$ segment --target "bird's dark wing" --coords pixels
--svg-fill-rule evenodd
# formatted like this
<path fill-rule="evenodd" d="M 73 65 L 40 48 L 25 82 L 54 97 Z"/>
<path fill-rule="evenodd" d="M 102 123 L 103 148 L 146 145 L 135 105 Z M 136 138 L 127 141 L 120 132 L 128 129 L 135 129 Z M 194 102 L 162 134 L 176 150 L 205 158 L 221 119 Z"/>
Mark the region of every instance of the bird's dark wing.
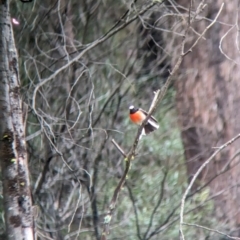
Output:
<path fill-rule="evenodd" d="M 140 108 L 138 109 L 141 111 L 147 116 L 148 114 L 146 111 Z M 152 116 L 150 118 L 155 122 L 158 124 L 157 120 Z"/>

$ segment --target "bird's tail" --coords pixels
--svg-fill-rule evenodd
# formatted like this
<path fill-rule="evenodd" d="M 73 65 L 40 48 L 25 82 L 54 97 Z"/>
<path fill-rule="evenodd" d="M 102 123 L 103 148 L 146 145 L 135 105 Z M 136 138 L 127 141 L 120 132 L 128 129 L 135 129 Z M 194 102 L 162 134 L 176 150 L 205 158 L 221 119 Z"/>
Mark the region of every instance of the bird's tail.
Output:
<path fill-rule="evenodd" d="M 159 128 L 159 126 L 157 122 L 152 120 L 151 117 L 145 125 L 140 136 L 140 140 L 142 137 L 142 136 L 146 135 L 154 131 Z"/>
<path fill-rule="evenodd" d="M 158 125 L 154 125 L 149 122 L 147 122 L 143 129 L 144 129 L 145 135 L 146 135 L 154 131 L 154 130 L 158 129 Z"/>

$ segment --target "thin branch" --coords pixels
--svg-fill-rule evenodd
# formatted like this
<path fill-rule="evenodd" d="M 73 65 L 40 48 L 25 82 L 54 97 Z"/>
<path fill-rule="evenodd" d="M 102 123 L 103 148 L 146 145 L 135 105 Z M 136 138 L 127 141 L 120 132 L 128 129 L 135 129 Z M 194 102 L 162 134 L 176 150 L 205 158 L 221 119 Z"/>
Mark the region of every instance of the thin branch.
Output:
<path fill-rule="evenodd" d="M 167 218 L 164 222 L 164 223 L 157 227 L 155 231 L 151 233 L 150 237 L 148 239 L 153 236 L 161 232 L 165 231 L 177 221 L 178 221 L 180 217 L 179 214 L 170 222 L 169 221 L 170 219 L 179 208 L 180 204 L 174 207 L 174 208 Z M 221 190 L 221 191 L 211 196 L 210 196 L 204 201 L 199 204 L 193 208 L 188 210 L 186 213 L 187 214 L 191 213 L 191 212 L 195 211 L 199 208 L 202 208 L 207 201 L 210 201 L 221 194 L 222 194 L 227 190 L 225 189 L 226 190 Z M 230 187 L 234 187 L 236 186 L 232 186 Z"/>
<path fill-rule="evenodd" d="M 221 38 L 219 44 L 219 49 L 222 54 L 229 60 L 233 62 L 238 65 L 238 63 L 229 56 L 227 55 L 229 54 L 225 53 L 222 47 L 223 40 L 227 37 L 227 36 L 235 27 L 235 25 L 234 25 L 227 31 L 226 32 Z M 238 32 L 237 30 L 237 34 L 239 34 Z"/>
<path fill-rule="evenodd" d="M 197 45 L 199 41 L 205 34 L 216 22 L 219 16 L 222 11 L 224 4 L 223 2 L 216 16 L 212 22 L 208 25 L 202 33 L 196 40 L 189 49 L 190 50 L 188 50 L 184 53 L 182 54 L 186 55 L 190 52 L 192 52 L 192 49 Z"/>
<path fill-rule="evenodd" d="M 196 224 L 183 223 L 183 225 L 190 226 L 194 227 L 199 228 L 213 232 L 226 237 L 230 239 L 240 240 L 240 238 L 238 237 L 234 237 L 224 233 L 218 230 L 209 228 L 207 227 Z"/>
<path fill-rule="evenodd" d="M 134 198 L 134 196 L 132 192 L 131 188 L 127 182 L 126 185 L 129 192 L 129 196 L 132 202 L 133 206 L 134 214 L 135 214 L 136 222 L 137 235 L 139 239 L 140 240 L 142 240 L 140 229 L 138 214 L 137 208 L 135 202 L 136 202 Z"/>
<path fill-rule="evenodd" d="M 181 200 L 180 218 L 180 227 L 179 225 L 180 237 L 183 239 L 181 240 L 185 240 L 185 239 L 182 227 L 183 223 L 183 217 L 184 213 L 185 203 L 186 198 L 192 187 L 197 178 L 202 171 L 215 157 L 218 153 L 219 153 L 225 148 L 230 145 L 238 139 L 240 138 L 240 132 L 239 134 L 221 146 L 220 146 L 216 152 L 211 155 L 211 157 L 206 160 L 201 166 L 198 170 L 193 177 L 184 194 Z"/>
<path fill-rule="evenodd" d="M 102 158 L 102 150 L 104 147 L 107 141 L 107 138 L 105 138 L 101 144 L 101 145 L 99 148 L 98 154 L 97 155 L 94 160 L 93 169 L 94 169 L 93 176 L 93 183 L 89 193 L 90 197 L 92 213 L 92 218 L 93 224 L 96 240 L 98 240 L 100 239 L 99 228 L 98 229 L 99 218 L 97 202 L 97 196 L 96 191 L 95 189 L 97 188 L 98 178 L 99 164 Z"/>
<path fill-rule="evenodd" d="M 191 197 L 202 190 L 206 187 L 209 186 L 210 183 L 219 176 L 224 173 L 235 167 L 240 163 L 240 161 L 239 161 L 236 163 L 230 166 L 230 165 L 236 157 L 240 155 L 240 151 L 236 152 L 232 158 L 225 164 L 221 170 L 222 171 L 217 172 L 216 175 L 215 175 L 210 179 L 205 184 L 198 188 L 193 192 L 187 196 L 187 198 Z"/>
<path fill-rule="evenodd" d="M 149 222 L 148 227 L 144 235 L 144 239 L 148 239 L 151 237 L 147 238 L 147 237 L 150 230 L 152 226 L 154 217 L 156 212 L 157 212 L 158 209 L 162 202 L 162 200 L 164 196 L 164 188 L 168 172 L 169 171 L 164 171 L 164 175 L 162 180 L 161 183 L 161 188 L 158 201 L 151 215 L 150 221 Z"/>
<path fill-rule="evenodd" d="M 111 141 L 121 154 L 126 158 L 127 156 L 124 151 L 113 138 Z"/>

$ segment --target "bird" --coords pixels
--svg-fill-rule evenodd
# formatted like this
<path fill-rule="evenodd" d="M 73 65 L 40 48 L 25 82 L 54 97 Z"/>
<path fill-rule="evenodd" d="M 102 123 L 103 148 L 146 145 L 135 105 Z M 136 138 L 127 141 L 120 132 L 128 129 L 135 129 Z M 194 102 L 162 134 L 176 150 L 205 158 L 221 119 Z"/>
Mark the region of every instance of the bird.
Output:
<path fill-rule="evenodd" d="M 129 114 L 130 120 L 134 123 L 138 125 L 141 125 L 143 121 L 144 121 L 148 114 L 147 112 L 140 108 L 135 108 L 132 104 L 129 108 Z M 140 136 L 140 138 L 144 135 L 146 135 L 154 131 L 159 128 L 159 125 L 156 119 L 152 116 L 150 116 L 150 117 L 144 126 L 142 132 Z"/>

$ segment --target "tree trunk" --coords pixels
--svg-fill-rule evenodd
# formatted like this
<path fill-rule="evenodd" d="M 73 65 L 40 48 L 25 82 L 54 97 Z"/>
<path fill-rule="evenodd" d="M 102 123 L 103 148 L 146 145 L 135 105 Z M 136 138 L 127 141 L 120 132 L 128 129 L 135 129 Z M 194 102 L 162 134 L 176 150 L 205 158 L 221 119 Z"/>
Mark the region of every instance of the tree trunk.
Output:
<path fill-rule="evenodd" d="M 237 26 L 233 27 L 235 23 L 239 24 L 239 18 L 237 15 L 238 1 L 226 1 L 218 22 L 206 33 L 206 41 L 202 39 L 194 50 L 184 58 L 182 70 L 180 77 L 175 84 L 177 92 L 176 101 L 182 138 L 184 144 L 188 175 L 191 178 L 196 171 L 215 149 L 212 149 L 221 145 L 232 138 L 240 132 L 240 126 L 239 122 L 240 116 L 240 83 L 239 79 L 240 67 L 235 62 L 239 64 L 238 37 Z M 223 169 L 226 164 L 230 163 L 228 170 L 209 183 L 211 193 L 216 196 L 216 213 L 219 218 L 232 226 L 238 226 L 240 223 L 240 203 L 239 176 L 240 174 L 239 155 L 234 156 L 239 148 L 239 140 L 225 150 L 221 152 L 207 167 L 199 177 L 200 183 L 206 183 L 219 173 Z M 223 1 L 216 1 L 208 4 L 208 9 L 207 18 L 214 19 Z M 202 21 L 194 28 L 197 32 L 201 33 L 210 22 Z M 228 57 L 225 56 L 220 52 L 219 45 L 222 38 L 221 47 Z M 227 35 L 223 38 L 227 31 L 229 31 Z"/>
<path fill-rule="evenodd" d="M 23 239 L 26 240 L 34 239 L 33 228 L 32 205 L 27 159 L 27 153 L 26 148 L 24 119 L 23 108 L 23 104 L 20 95 L 20 86 L 18 70 L 18 58 L 15 46 L 9 11 L 9 1 L 3 0 L 0 3 L 0 30 L 1 34 L 0 39 L 0 136 L 1 140 L 0 149 L 0 157 L 2 173 L 3 192 L 6 229 L 8 239 L 15 240 Z"/>

